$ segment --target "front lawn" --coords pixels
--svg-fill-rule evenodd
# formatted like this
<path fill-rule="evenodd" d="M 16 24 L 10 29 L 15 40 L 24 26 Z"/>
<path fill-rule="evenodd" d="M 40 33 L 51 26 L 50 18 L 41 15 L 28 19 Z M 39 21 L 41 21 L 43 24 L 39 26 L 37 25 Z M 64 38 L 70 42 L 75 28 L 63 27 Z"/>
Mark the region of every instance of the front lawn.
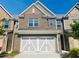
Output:
<path fill-rule="evenodd" d="M 12 58 L 16 55 L 20 53 L 17 51 L 13 51 L 10 53 L 7 52 L 3 52 L 0 54 L 0 58 Z"/>

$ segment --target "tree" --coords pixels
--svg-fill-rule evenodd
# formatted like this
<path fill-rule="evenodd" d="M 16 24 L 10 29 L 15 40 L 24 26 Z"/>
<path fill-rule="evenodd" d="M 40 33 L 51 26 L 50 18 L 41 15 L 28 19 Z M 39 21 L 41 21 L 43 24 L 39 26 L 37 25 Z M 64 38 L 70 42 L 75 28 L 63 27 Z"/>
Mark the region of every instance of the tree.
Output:
<path fill-rule="evenodd" d="M 71 26 L 72 33 L 72 36 L 77 39 L 79 39 L 79 22 L 75 21 L 74 20 L 73 24 L 69 25 Z"/>
<path fill-rule="evenodd" d="M 0 25 L 0 35 L 4 35 L 5 31 L 3 25 L 3 23 L 1 27 Z M 2 22 L 6 19 L 4 17 L 0 22 Z"/>
<path fill-rule="evenodd" d="M 3 28 L 4 27 L 0 28 L 0 35 L 4 35 L 5 31 Z"/>

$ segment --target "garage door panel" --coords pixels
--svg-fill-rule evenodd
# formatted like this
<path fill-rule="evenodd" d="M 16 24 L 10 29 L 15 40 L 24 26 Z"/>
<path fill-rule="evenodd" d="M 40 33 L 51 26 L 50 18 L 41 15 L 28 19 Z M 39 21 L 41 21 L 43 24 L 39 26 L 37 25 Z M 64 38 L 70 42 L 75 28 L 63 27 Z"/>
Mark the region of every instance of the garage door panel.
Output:
<path fill-rule="evenodd" d="M 42 46 L 39 47 L 41 47 L 41 51 L 54 51 L 54 45 L 53 47 L 54 42 L 51 41 L 53 40 L 48 40 L 44 41 Z"/>
<path fill-rule="evenodd" d="M 34 47 L 30 44 L 28 44 L 28 45 L 24 47 L 24 51 L 34 51 Z"/>
<path fill-rule="evenodd" d="M 25 42 L 25 39 L 22 46 L 24 50 L 22 51 L 34 51 L 36 47 L 36 40 L 26 40 Z M 23 47 L 23 45 L 24 45 L 24 46 Z"/>
<path fill-rule="evenodd" d="M 42 41 L 44 40 L 40 41 L 39 47 L 40 51 L 43 45 L 44 45 L 44 41 Z"/>
<path fill-rule="evenodd" d="M 28 37 L 22 37 L 21 42 L 21 46 L 20 50 L 22 51 L 31 52 L 38 52 L 36 51 L 41 52 L 50 52 L 48 51 L 54 52 L 55 50 L 55 38 L 52 36 L 39 36 L 41 37 L 37 36 L 30 36 Z"/>
<path fill-rule="evenodd" d="M 26 43 L 27 45 L 27 41 L 23 40 L 21 42 L 21 46 L 20 50 L 23 51 L 24 51 L 25 46 L 27 46 Z M 23 42 L 23 43 L 22 44 L 22 42 Z"/>
<path fill-rule="evenodd" d="M 31 40 L 30 45 L 30 47 L 31 45 L 34 50 L 33 51 L 37 50 L 36 49 L 37 44 L 36 43 L 36 38 L 35 40 Z"/>

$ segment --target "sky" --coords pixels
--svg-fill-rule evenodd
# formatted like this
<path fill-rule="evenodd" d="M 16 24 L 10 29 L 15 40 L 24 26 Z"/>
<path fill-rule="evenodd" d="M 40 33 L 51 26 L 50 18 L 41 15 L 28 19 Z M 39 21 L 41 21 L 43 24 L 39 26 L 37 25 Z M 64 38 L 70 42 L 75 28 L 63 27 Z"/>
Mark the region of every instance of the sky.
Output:
<path fill-rule="evenodd" d="M 41 4 L 42 3 L 50 10 L 54 13 L 57 14 L 65 14 L 76 4 L 79 0 L 40 0 Z M 15 15 L 17 15 L 21 13 L 23 11 L 33 3 L 37 1 L 38 0 L 0 0 L 0 4 L 1 4 L 5 7 L 7 11 L 13 15 L 17 14 Z"/>

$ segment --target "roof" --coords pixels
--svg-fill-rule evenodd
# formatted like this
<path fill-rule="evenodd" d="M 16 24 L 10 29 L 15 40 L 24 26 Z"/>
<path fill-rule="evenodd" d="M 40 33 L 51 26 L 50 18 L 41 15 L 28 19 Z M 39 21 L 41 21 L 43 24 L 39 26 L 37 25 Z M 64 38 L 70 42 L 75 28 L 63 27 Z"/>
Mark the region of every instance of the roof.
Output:
<path fill-rule="evenodd" d="M 11 17 L 14 17 L 3 7 L 0 3 L 0 7 Z"/>
<path fill-rule="evenodd" d="M 62 19 L 60 18 L 64 17 L 65 14 L 56 14 L 56 16 L 58 19 Z"/>
<path fill-rule="evenodd" d="M 34 3 L 33 3 L 27 8 L 19 15 L 22 15 L 24 13 L 30 8 L 34 5 L 36 7 L 40 10 L 41 9 L 37 6 L 35 5 L 38 3 L 45 9 L 50 13 L 55 16 L 57 16 L 55 14 L 44 5 L 38 0 Z M 42 10 L 41 11 L 45 14 Z"/>
<path fill-rule="evenodd" d="M 79 11 L 79 2 L 76 6 L 76 7 Z"/>
<path fill-rule="evenodd" d="M 50 13 L 54 15 L 55 16 L 56 16 L 54 12 L 50 10 L 42 3 L 38 0 L 35 2 L 38 3 Z"/>
<path fill-rule="evenodd" d="M 66 13 L 65 16 L 67 16 L 76 6 L 78 10 L 79 6 L 79 4 L 78 6 L 79 2 L 78 2 Z"/>
<path fill-rule="evenodd" d="M 24 34 L 51 34 L 62 33 L 61 31 L 53 30 L 55 31 L 49 30 L 40 30 L 42 31 L 38 30 L 20 30 L 15 33 Z"/>

